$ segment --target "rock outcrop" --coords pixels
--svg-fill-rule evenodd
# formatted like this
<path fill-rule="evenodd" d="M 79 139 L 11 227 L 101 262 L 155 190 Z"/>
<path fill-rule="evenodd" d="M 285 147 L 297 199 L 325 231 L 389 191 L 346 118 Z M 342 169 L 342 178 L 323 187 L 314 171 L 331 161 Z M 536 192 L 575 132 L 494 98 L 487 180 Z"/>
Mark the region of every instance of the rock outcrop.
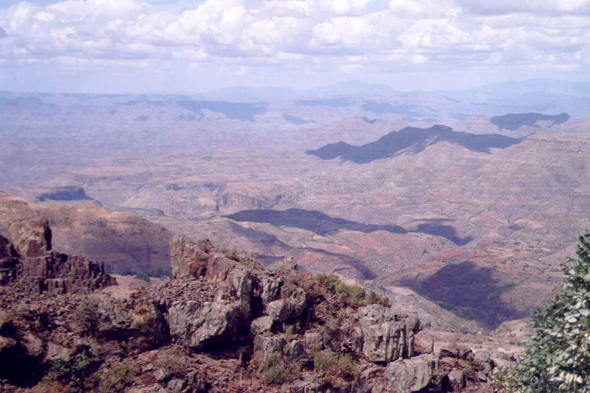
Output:
<path fill-rule="evenodd" d="M 116 284 L 116 280 L 105 272 L 105 267 L 104 263 L 93 262 L 83 257 L 66 255 L 52 250 L 52 232 L 46 219 L 35 220 L 13 223 L 9 229 L 9 240 L 0 236 L 0 284 L 4 285 L 22 277 L 33 287 L 40 292 L 57 293 L 85 293 Z"/>
<path fill-rule="evenodd" d="M 5 239 L 0 241 L 0 252 L 3 260 L 17 259 L 24 267 L 21 274 L 0 289 L 0 378 L 8 382 L 1 389 L 8 390 L 53 382 L 45 391 L 59 391 L 62 384 L 78 391 L 190 392 L 220 391 L 317 392 L 455 392 L 470 388 L 485 392 L 497 367 L 510 367 L 514 360 L 511 355 L 456 346 L 432 346 L 420 332 L 420 324 L 417 318 L 394 311 L 383 298 L 360 287 L 349 287 L 333 276 L 317 276 L 299 272 L 293 263 L 281 263 L 266 269 L 244 254 L 219 250 L 206 241 L 197 243 L 178 237 L 172 246 L 172 267 L 176 278 L 158 286 L 142 287 L 122 298 L 112 297 L 104 290 L 87 296 L 80 288 L 89 288 L 91 267 L 73 263 L 75 257 L 65 257 L 56 265 L 48 263 L 61 255 L 45 248 L 49 243 L 33 237 L 47 232 L 39 225 L 15 231 L 32 242 L 21 241 L 17 249 Z M 31 282 L 53 285 L 56 279 L 72 280 L 73 287 L 51 288 L 42 293 L 31 288 Z M 21 258 L 19 252 L 46 251 L 43 256 Z M 63 266 L 68 266 L 84 278 L 76 281 Z M 45 266 L 32 263 L 40 260 L 46 261 Z"/>
<path fill-rule="evenodd" d="M 359 309 L 359 321 L 363 335 L 363 354 L 370 361 L 375 363 L 380 362 L 386 364 L 400 359 L 413 357 L 414 336 L 419 330 L 419 320 L 405 315 L 393 312 L 391 309 L 378 305 L 372 305 Z"/>

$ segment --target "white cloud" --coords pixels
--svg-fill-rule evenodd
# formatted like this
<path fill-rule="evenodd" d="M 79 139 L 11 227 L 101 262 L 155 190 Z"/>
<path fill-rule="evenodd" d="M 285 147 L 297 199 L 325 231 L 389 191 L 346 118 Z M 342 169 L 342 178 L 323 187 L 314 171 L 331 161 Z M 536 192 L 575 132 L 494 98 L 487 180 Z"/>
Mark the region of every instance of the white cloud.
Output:
<path fill-rule="evenodd" d="M 471 12 L 485 14 L 501 14 L 524 13 L 542 14 L 545 13 L 550 14 L 563 13 L 567 14 L 590 13 L 590 0 L 517 0 L 519 1 L 509 0 L 477 1 L 469 0 L 457 0 L 458 5 Z"/>
<path fill-rule="evenodd" d="M 452 0 L 389 0 L 389 10 L 396 15 L 419 17 L 449 17 L 455 15 L 461 11 Z"/>
<path fill-rule="evenodd" d="M 338 67 L 340 71 L 346 74 L 352 74 L 356 72 L 361 69 L 362 66 L 359 64 L 344 64 L 346 65 L 341 65 Z"/>
<path fill-rule="evenodd" d="M 576 70 L 590 61 L 590 22 L 590 0 L 386 0 L 208 0 L 188 8 L 171 4 L 155 5 L 139 0 L 66 0 L 45 6 L 24 2 L 0 9 L 0 58 L 5 62 L 48 62 L 71 66 L 90 64 L 95 66 L 123 64 L 164 65 L 173 62 L 195 68 L 203 61 L 233 71 L 269 68 L 288 70 L 296 67 L 314 72 L 318 69 L 357 72 L 361 63 L 364 68 L 386 68 L 389 63 L 434 67 L 461 64 L 480 67 L 515 66 Z"/>

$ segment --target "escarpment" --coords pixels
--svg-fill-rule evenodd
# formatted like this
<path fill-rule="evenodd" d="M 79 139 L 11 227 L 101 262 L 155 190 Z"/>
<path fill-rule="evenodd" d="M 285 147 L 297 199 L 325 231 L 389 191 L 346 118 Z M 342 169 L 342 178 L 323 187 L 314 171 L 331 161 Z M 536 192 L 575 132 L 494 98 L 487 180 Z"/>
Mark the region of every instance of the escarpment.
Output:
<path fill-rule="evenodd" d="M 423 337 L 419 319 L 396 311 L 385 296 L 363 287 L 346 285 L 333 275 L 315 275 L 299 271 L 293 260 L 282 260 L 265 269 L 252 257 L 239 252 L 224 252 L 207 241 L 196 242 L 177 236 L 171 244 L 171 265 L 174 278 L 160 285 L 142 287 L 121 295 L 115 287 L 103 289 L 85 284 L 89 291 L 52 290 L 40 291 L 31 287 L 31 279 L 53 275 L 69 281 L 74 289 L 81 287 L 76 280 L 59 269 L 49 269 L 42 275 L 31 267 L 24 268 L 32 257 L 51 260 L 52 253 L 45 223 L 37 222 L 13 229 L 22 236 L 11 240 L 0 239 L 0 255 L 3 261 L 17 260 L 23 266 L 0 290 L 0 379 L 6 380 L 1 388 L 8 391 L 39 386 L 52 391 L 85 391 L 170 392 L 239 391 L 290 392 L 446 392 L 477 388 L 480 392 L 490 388 L 487 382 L 495 367 L 511 363 L 510 356 L 458 346 L 434 347 Z M 15 355 L 30 367 L 14 368 Z M 70 271 L 80 272 L 70 260 Z"/>

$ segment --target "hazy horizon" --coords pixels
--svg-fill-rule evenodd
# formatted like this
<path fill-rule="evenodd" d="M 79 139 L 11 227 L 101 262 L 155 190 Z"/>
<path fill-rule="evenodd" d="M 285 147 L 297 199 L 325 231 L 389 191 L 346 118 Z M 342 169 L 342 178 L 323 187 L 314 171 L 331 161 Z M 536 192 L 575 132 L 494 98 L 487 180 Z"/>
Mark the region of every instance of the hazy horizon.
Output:
<path fill-rule="evenodd" d="M 220 0 L 195 1 L 177 0 L 36 0 L 27 2 L 10 0 L 0 4 L 0 90 L 19 92 L 100 93 L 196 93 L 233 86 L 283 86 L 300 89 L 353 80 L 383 84 L 399 91 L 427 91 L 468 89 L 499 82 L 548 78 L 577 82 L 590 80 L 590 27 L 587 22 L 590 11 L 590 0 L 554 1 L 494 2 L 458 0 L 274 0 L 270 1 Z"/>

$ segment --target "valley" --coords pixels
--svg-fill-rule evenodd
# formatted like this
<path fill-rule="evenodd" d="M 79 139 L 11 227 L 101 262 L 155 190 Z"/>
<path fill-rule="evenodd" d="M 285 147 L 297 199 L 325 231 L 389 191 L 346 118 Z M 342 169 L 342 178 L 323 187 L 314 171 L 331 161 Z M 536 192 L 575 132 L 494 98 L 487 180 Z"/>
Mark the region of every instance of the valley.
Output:
<path fill-rule="evenodd" d="M 3 135 L 15 128 L 22 132 L 4 139 L 0 157 L 2 199 L 0 221 L 5 229 L 11 220 L 43 216 L 56 228 L 56 246 L 65 251 L 78 250 L 91 259 L 105 261 L 112 273 L 168 270 L 169 242 L 174 234 L 209 240 L 220 246 L 252 252 L 264 264 L 291 257 L 304 269 L 314 272 L 327 272 L 383 290 L 406 311 L 416 313 L 435 328 L 449 331 L 490 332 L 506 322 L 529 317 L 533 309 L 544 305 L 561 282 L 560 265 L 573 251 L 574 238 L 586 227 L 590 203 L 590 136 L 585 118 L 526 114 L 507 117 L 485 115 L 444 121 L 435 127 L 423 119 L 409 126 L 410 97 L 396 104 L 392 99 L 353 96 L 333 98 L 275 100 L 264 105 L 260 98 L 242 103 L 180 97 L 89 97 L 82 105 L 76 97 L 48 96 L 36 101 L 4 103 Z"/>

